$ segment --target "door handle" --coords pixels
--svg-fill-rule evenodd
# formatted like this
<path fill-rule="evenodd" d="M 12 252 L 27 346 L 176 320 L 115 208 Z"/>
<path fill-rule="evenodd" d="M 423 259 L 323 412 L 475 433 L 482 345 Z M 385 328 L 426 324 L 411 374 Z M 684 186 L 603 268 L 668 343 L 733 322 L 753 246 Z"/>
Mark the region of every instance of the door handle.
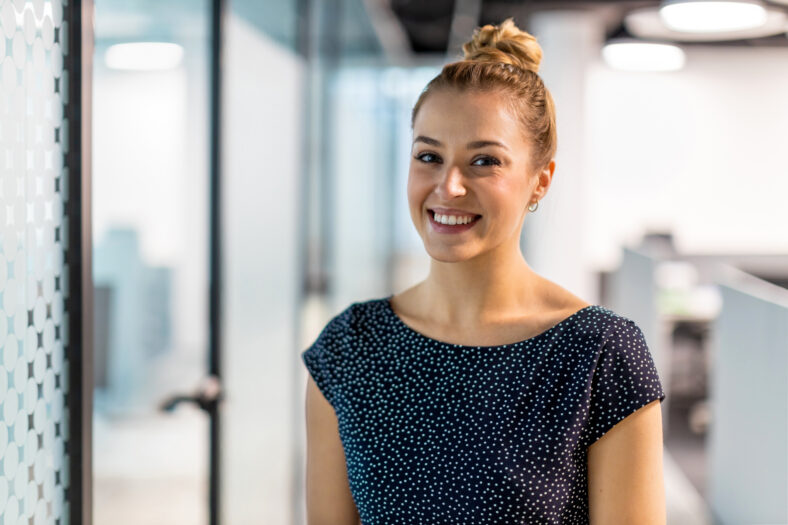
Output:
<path fill-rule="evenodd" d="M 172 412 L 180 403 L 185 402 L 193 403 L 207 412 L 212 413 L 216 411 L 218 404 L 224 397 L 220 382 L 217 376 L 211 375 L 204 378 L 194 393 L 190 394 L 176 394 L 169 397 L 162 401 L 159 406 L 160 411 Z"/>

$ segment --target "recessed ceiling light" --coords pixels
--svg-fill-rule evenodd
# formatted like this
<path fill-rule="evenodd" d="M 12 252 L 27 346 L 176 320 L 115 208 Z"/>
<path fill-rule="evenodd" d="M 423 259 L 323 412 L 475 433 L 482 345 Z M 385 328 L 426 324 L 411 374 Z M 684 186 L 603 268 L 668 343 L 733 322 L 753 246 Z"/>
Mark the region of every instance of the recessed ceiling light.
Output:
<path fill-rule="evenodd" d="M 788 18 L 782 9 L 766 8 L 767 19 L 764 25 L 756 28 L 721 32 L 705 32 L 693 33 L 673 30 L 666 26 L 660 16 L 658 8 L 654 7 L 647 7 L 630 11 L 624 18 L 624 25 L 629 33 L 638 38 L 654 40 L 667 40 L 679 42 L 712 42 L 716 41 L 758 38 L 781 34 L 785 32 L 788 24 Z"/>
<path fill-rule="evenodd" d="M 112 45 L 105 52 L 104 59 L 107 66 L 112 69 L 129 70 L 165 70 L 177 67 L 182 60 L 184 51 L 182 46 L 173 43 L 161 42 L 132 42 Z"/>
<path fill-rule="evenodd" d="M 680 47 L 669 44 L 646 42 L 624 39 L 622 40 L 612 40 L 605 44 L 602 50 L 602 55 L 606 63 L 614 69 L 625 71 L 652 72 L 673 71 L 679 70 L 685 65 L 685 55 Z"/>
<path fill-rule="evenodd" d="M 766 23 L 767 17 L 766 10 L 760 5 L 754 2 L 738 0 L 664 0 L 659 10 L 660 16 L 667 27 L 676 31 L 698 33 L 733 31 L 749 29 L 760 27 Z"/>

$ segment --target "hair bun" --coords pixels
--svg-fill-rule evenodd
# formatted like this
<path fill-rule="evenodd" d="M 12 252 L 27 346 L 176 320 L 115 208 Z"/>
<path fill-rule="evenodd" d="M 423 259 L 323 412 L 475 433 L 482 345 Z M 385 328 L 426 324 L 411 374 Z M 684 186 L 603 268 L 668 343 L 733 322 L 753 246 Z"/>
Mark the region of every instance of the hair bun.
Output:
<path fill-rule="evenodd" d="M 520 29 L 515 25 L 512 17 L 505 20 L 497 26 L 488 24 L 482 27 L 477 27 L 471 39 L 463 45 L 464 60 L 484 62 L 507 63 L 536 73 L 542 60 L 542 50 L 535 37 L 527 32 Z"/>

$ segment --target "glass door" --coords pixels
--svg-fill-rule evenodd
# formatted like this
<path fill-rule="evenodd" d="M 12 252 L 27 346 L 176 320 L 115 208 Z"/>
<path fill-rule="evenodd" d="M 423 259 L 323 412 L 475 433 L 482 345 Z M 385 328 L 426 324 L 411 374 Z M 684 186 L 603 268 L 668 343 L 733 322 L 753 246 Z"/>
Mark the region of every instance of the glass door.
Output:
<path fill-rule="evenodd" d="M 93 245 L 95 293 L 94 368 L 94 520 L 97 525 L 188 525 L 209 523 L 211 401 L 217 392 L 217 382 L 207 380 L 211 319 L 209 306 L 211 79 L 212 4 L 208 1 L 96 0 L 93 93 Z"/>

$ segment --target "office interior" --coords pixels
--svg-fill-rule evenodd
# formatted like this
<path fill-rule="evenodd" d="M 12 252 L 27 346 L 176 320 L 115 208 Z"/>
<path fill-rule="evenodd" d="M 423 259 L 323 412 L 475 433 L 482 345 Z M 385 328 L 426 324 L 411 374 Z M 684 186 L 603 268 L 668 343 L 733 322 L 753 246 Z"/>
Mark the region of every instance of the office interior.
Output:
<path fill-rule="evenodd" d="M 550 191 L 524 225 L 521 246 L 531 268 L 591 303 L 603 305 L 636 321 L 644 333 L 667 395 L 662 405 L 668 525 L 788 524 L 788 167 L 788 0 L 745 0 L 734 21 L 756 17 L 749 27 L 670 27 L 661 10 L 679 1 L 343 0 L 94 0 L 90 2 L 2 0 L 0 164 L 0 356 L 5 373 L 0 373 L 0 510 L 6 523 L 86 523 L 100 525 L 305 524 L 305 369 L 299 357 L 331 318 L 350 304 L 402 291 L 427 276 L 429 258 L 409 216 L 406 191 L 411 143 L 410 112 L 421 90 L 445 63 L 461 58 L 460 47 L 476 27 L 510 18 L 537 37 L 545 56 L 539 72 L 556 101 L 558 124 L 556 171 Z"/>

